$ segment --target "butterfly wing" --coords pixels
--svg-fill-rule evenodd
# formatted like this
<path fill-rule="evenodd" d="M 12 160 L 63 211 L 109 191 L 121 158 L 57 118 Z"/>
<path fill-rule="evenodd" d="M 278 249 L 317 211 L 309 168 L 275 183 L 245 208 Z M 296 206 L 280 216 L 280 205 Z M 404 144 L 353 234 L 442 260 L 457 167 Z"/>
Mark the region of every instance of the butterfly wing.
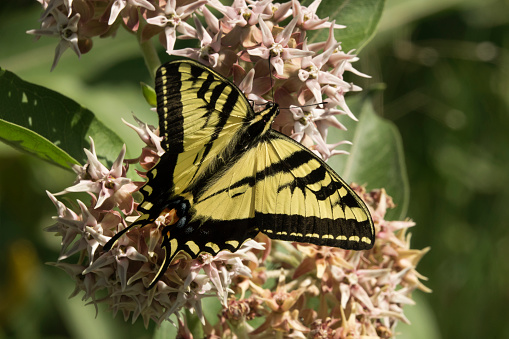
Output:
<path fill-rule="evenodd" d="M 257 227 L 271 238 L 359 250 L 372 248 L 374 241 L 374 226 L 367 206 L 348 185 L 329 166 L 301 144 L 276 131 L 270 131 L 262 144 L 260 153 L 265 154 L 265 164 L 260 164 L 257 173 L 255 216 Z"/>
<path fill-rule="evenodd" d="M 162 145 L 167 152 L 176 153 L 200 153 L 201 156 L 196 159 L 197 163 L 212 159 L 231 140 L 235 140 L 234 136 L 244 123 L 253 119 L 255 115 L 246 98 L 228 79 L 199 63 L 192 60 L 181 60 L 168 63 L 159 68 L 156 77 L 156 87 L 160 134 L 164 138 Z M 205 152 L 198 152 L 204 147 Z"/>
<path fill-rule="evenodd" d="M 147 173 L 148 181 L 140 190 L 143 195 L 143 200 L 138 209 L 142 214 L 138 221 L 146 224 L 154 221 L 161 211 L 165 202 L 177 196 L 185 196 L 188 200 L 192 200 L 192 192 L 197 183 L 202 183 L 210 174 L 213 162 L 229 151 L 239 138 L 239 133 L 254 117 L 254 113 L 246 98 L 231 82 L 212 70 L 193 60 L 180 60 L 165 64 L 158 70 L 156 78 L 156 87 L 160 134 L 163 138 L 161 145 L 165 151 L 158 164 Z"/>
<path fill-rule="evenodd" d="M 357 195 L 331 168 L 308 149 L 286 136 L 275 131 L 270 131 L 256 143 L 245 149 L 238 156 L 227 163 L 194 193 L 194 203 L 189 213 L 188 227 L 191 232 L 176 231 L 170 236 L 178 239 L 178 249 L 174 246 L 171 251 L 183 251 L 194 257 L 201 252 L 215 254 L 220 250 L 226 249 L 233 252 L 246 240 L 253 237 L 260 231 L 265 233 L 271 238 L 360 250 L 372 248 L 374 241 L 374 227 L 367 207 Z"/>
<path fill-rule="evenodd" d="M 159 118 L 159 131 L 163 139 L 161 144 L 165 152 L 155 166 L 147 172 L 147 182 L 140 190 L 143 198 L 137 209 L 141 216 L 127 228 L 116 234 L 103 248 L 108 251 L 120 237 L 134 226 L 142 226 L 154 222 L 171 201 L 178 197 L 183 197 L 189 201 L 193 201 L 192 192 L 196 184 L 205 181 L 214 167 L 210 165 L 226 153 L 231 153 L 232 147 L 240 139 L 240 131 L 245 129 L 247 124 L 255 118 L 255 114 L 244 95 L 230 81 L 214 71 L 193 60 L 186 59 L 170 62 L 160 67 L 156 75 L 157 110 Z"/>

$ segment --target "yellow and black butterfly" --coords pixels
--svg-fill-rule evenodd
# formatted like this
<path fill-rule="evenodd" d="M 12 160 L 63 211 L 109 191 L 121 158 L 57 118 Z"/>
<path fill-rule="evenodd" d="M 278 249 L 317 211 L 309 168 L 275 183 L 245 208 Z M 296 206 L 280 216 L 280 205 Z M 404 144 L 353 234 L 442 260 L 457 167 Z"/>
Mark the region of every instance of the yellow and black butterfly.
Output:
<path fill-rule="evenodd" d="M 167 63 L 159 68 L 156 77 L 157 109 L 164 153 L 157 164 L 147 173 L 148 181 L 140 190 L 144 198 L 137 209 L 142 215 L 127 228 L 115 235 L 104 247 L 108 251 L 120 236 L 134 226 L 142 227 L 153 222 L 165 211 L 175 208 L 179 221 L 163 228 L 163 246 L 166 252 L 166 257 L 150 288 L 162 277 L 174 257 L 182 251 L 195 259 L 202 251 L 214 255 L 223 250 L 235 251 L 247 240 L 262 232 L 271 238 L 358 250 L 369 249 L 374 245 L 374 226 L 366 205 L 355 193 L 328 165 L 299 143 L 271 128 L 272 121 L 279 112 L 277 104 L 269 102 L 263 111 L 255 113 L 245 96 L 231 81 L 207 67 L 193 60 L 180 60 Z"/>

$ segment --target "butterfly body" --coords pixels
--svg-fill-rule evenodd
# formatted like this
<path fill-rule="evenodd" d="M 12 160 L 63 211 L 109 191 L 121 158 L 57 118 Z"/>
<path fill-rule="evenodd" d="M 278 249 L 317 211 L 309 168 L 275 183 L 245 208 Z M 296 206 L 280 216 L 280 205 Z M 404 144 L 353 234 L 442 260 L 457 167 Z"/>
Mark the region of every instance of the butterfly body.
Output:
<path fill-rule="evenodd" d="M 374 227 L 366 205 L 328 165 L 299 143 L 271 128 L 272 122 L 279 111 L 277 104 L 268 103 L 263 111 L 256 113 L 240 90 L 226 78 L 195 61 L 181 60 L 165 64 L 157 71 L 156 82 L 160 134 L 163 138 L 161 145 L 165 151 L 156 165 L 147 172 L 148 181 L 140 190 L 144 198 L 138 207 L 141 216 L 132 224 L 109 241 L 104 248 L 109 249 L 124 232 L 136 225 L 141 227 L 155 221 L 163 212 L 173 208 L 180 220 L 163 228 L 163 246 L 166 251 L 165 260 L 150 287 L 160 279 L 175 256 L 182 251 L 195 259 L 202 251 L 215 255 L 221 250 L 235 251 L 247 240 L 264 231 L 271 238 L 360 250 L 372 248 L 374 240 Z"/>

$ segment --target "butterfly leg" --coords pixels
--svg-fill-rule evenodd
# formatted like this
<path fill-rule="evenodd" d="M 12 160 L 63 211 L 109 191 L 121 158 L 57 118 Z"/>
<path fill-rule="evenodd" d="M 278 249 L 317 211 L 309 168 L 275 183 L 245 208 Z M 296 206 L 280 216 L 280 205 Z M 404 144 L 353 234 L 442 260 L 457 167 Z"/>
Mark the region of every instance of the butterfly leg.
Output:
<path fill-rule="evenodd" d="M 113 246 L 120 238 L 122 236 L 133 227 L 139 224 L 135 223 L 137 222 L 133 222 L 133 223 L 121 231 L 117 233 L 104 245 L 103 250 L 106 252 L 110 250 Z"/>
<path fill-rule="evenodd" d="M 193 232 L 185 229 L 188 219 L 188 213 L 190 205 L 186 199 L 179 197 L 179 198 L 169 203 L 165 209 L 175 209 L 176 214 L 179 219 L 175 224 L 165 226 L 162 232 L 163 236 L 163 241 L 161 246 L 165 251 L 165 256 L 162 264 L 157 274 L 150 284 L 148 289 L 151 289 L 162 278 L 175 256 L 183 246 L 176 240 L 180 237 L 171 237 L 171 232 L 179 233 L 182 232 Z"/>

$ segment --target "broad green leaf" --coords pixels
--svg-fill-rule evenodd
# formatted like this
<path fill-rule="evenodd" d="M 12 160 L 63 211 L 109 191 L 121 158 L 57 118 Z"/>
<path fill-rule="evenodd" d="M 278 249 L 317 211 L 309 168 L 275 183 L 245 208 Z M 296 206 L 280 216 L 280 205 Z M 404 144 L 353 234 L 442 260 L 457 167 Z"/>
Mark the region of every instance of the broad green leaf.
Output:
<path fill-rule="evenodd" d="M 72 164 L 78 164 L 78 161 L 71 157 L 63 150 L 52 143 L 52 142 L 38 134 L 24 127 L 0 119 L 0 141 L 1 141 L 19 150 L 21 150 L 64 168 L 68 168 Z"/>
<path fill-rule="evenodd" d="M 329 159 L 329 163 L 343 179 L 350 183 L 354 182 L 358 184 L 365 185 L 368 190 L 376 188 L 385 188 L 396 204 L 396 208 L 388 211 L 388 220 L 405 218 L 409 199 L 409 187 L 401 138 L 400 134 L 394 124 L 376 115 L 369 100 L 358 100 L 348 103 L 352 111 L 357 113 L 358 123 L 346 117 L 340 120 L 347 128 L 347 132 L 329 128 L 330 133 L 328 139 L 331 144 L 340 140 L 350 140 L 353 144 L 349 150 L 350 155 L 346 158 L 339 155 Z"/>
<path fill-rule="evenodd" d="M 70 99 L 52 90 L 24 81 L 13 73 L 0 68 L 0 118 L 6 122 L 1 125 L 0 137 L 10 145 L 55 164 L 68 168 L 70 163 L 83 163 L 87 160 L 83 149 L 90 146 L 89 136 L 93 138 L 97 150 L 100 150 L 99 160 L 109 164 L 115 160 L 122 147 L 122 141 L 114 132 L 99 121 L 92 112 Z"/>
<path fill-rule="evenodd" d="M 317 12 L 318 17 L 323 18 L 329 17 L 329 21 L 335 20 L 336 24 L 348 26 L 343 29 L 335 29 L 334 32 L 336 40 L 341 43 L 343 51 L 347 52 L 353 49 L 358 51 L 370 41 L 374 34 L 382 14 L 385 2 L 385 0 L 325 0 L 320 3 Z M 321 29 L 307 32 L 308 38 L 308 42 L 326 41 L 329 35 L 329 29 Z M 310 0 L 306 0 L 301 2 L 304 6 L 308 6 L 313 2 Z"/>

